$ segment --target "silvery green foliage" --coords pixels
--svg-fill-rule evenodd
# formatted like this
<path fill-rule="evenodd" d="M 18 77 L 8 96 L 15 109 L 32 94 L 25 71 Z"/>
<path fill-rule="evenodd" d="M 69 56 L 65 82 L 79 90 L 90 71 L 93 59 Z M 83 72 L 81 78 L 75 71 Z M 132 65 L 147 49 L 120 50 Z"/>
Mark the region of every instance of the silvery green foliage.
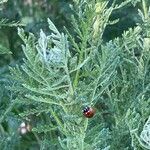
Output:
<path fill-rule="evenodd" d="M 101 150 L 110 150 L 110 146 L 108 146 L 103 149 Z"/>
<path fill-rule="evenodd" d="M 50 52 L 47 52 L 47 62 L 50 62 L 56 64 L 63 63 L 63 55 L 61 50 L 56 47 L 52 48 L 48 51 Z"/>
<path fill-rule="evenodd" d="M 145 124 L 143 128 L 143 132 L 142 130 L 140 137 L 144 147 L 148 149 L 150 149 L 150 117 L 149 117 Z"/>
<path fill-rule="evenodd" d="M 56 39 L 52 39 L 53 36 L 55 36 L 55 38 L 61 42 L 63 41 L 61 41 L 64 35 L 64 39 L 65 37 L 67 41 L 67 37 L 63 34 L 56 34 L 54 35 L 54 33 L 51 35 L 47 37 L 43 31 L 41 29 L 40 35 L 40 39 L 39 37 L 37 49 L 40 55 L 42 60 L 44 60 L 46 64 L 52 64 L 57 65 L 65 63 L 63 62 L 65 55 L 66 52 L 64 51 L 68 49 L 68 45 L 65 46 L 67 46 L 64 50 L 64 48 L 60 46 L 61 47 L 57 46 L 59 45 L 51 47 L 50 44 Z M 49 23 L 53 23 L 51 22 L 49 21 Z M 49 44 L 49 48 L 48 46 Z"/>
<path fill-rule="evenodd" d="M 140 0 L 131 0 L 131 2 L 133 5 L 134 6 L 138 5 L 136 4 L 142 1 Z"/>
<path fill-rule="evenodd" d="M 108 142 L 110 138 L 109 128 L 105 127 L 98 130 L 102 131 L 97 133 L 97 138 L 92 138 L 92 131 L 87 130 L 88 124 L 88 120 L 82 117 L 82 107 L 88 104 L 89 105 L 96 102 L 105 89 L 111 84 L 116 75 L 116 71 L 115 70 L 120 61 L 119 52 L 115 45 L 111 42 L 102 46 L 101 52 L 99 52 L 95 42 L 91 43 L 93 36 L 89 36 L 93 28 L 93 21 L 94 10 L 92 15 L 89 12 L 94 8 L 90 7 L 90 9 L 87 9 L 90 16 L 85 18 L 82 25 L 73 24 L 76 26 L 76 30 L 80 32 L 80 36 L 81 40 L 79 44 L 76 43 L 75 38 L 68 34 L 71 41 L 72 47 L 69 47 L 67 36 L 63 33 L 60 33 L 52 22 L 48 18 L 49 27 L 52 33 L 48 36 L 41 30 L 38 42 L 33 34 L 31 33 L 27 36 L 23 29 L 18 29 L 19 34 L 24 43 L 22 47 L 26 58 L 21 68 L 12 68 L 11 71 L 17 81 L 18 81 L 14 90 L 19 92 L 16 101 L 21 104 L 26 106 L 24 112 L 19 115 L 23 117 L 36 114 L 46 113 L 52 120 L 48 119 L 49 125 L 41 123 L 32 130 L 39 133 L 42 132 L 46 133 L 56 131 L 63 135 L 59 138 L 59 142 L 62 148 L 69 149 L 100 148 L 104 148 L 109 146 Z M 91 142 L 86 142 L 85 138 L 91 138 Z M 69 49 L 74 48 L 75 54 Z M 103 25 L 109 20 L 106 17 L 105 23 L 101 24 Z M 85 130 L 90 136 L 86 136 Z M 101 144 L 101 139 L 105 144 Z M 82 34 L 81 30 L 85 30 Z M 88 47 L 87 43 L 91 44 Z M 33 106 L 30 108 L 30 103 Z M 86 35 L 83 33 L 87 31 Z M 90 19 L 90 25 L 88 23 Z M 103 139 L 103 136 L 107 137 Z M 83 73 L 81 78 L 82 71 Z"/>
<path fill-rule="evenodd" d="M 9 0 L 0 0 L 0 4 L 2 4 L 8 1 Z"/>
<path fill-rule="evenodd" d="M 87 149 L 102 150 L 115 150 L 119 149 L 123 150 L 138 149 L 141 143 L 138 140 L 138 135 L 144 119 L 149 115 L 149 80 L 149 50 L 143 37 L 143 28 L 138 26 L 123 33 L 122 37 L 113 40 L 105 43 L 102 38 L 105 28 L 109 22 L 109 18 L 113 10 L 120 8 L 116 6 L 107 7 L 107 2 L 98 2 L 98 4 L 94 1 L 82 1 L 81 5 L 78 0 L 77 6 L 80 4 L 79 11 L 73 18 L 72 22 L 74 31 L 73 35 L 66 30 L 68 36 L 64 33 L 60 33 L 54 24 L 48 18 L 49 27 L 52 32 L 47 36 L 41 29 L 39 40 L 31 33 L 27 36 L 23 29 L 18 29 L 19 35 L 25 44 L 22 47 L 26 58 L 21 67 L 11 68 L 12 74 L 16 82 L 14 87 L 12 88 L 17 94 L 15 101 L 23 106 L 24 112 L 19 115 L 23 117 L 34 116 L 39 117 L 37 123 L 33 128 L 33 132 L 42 133 L 47 137 L 43 142 L 43 147 L 48 145 L 44 142 L 49 139 L 49 143 L 58 149 L 71 150 L 83 150 Z M 85 118 L 82 113 L 82 108 L 88 105 L 92 107 L 97 106 L 97 111 L 95 116 L 90 119 Z M 54 138 L 47 138 L 52 134 L 59 135 Z M 123 7 L 128 1 L 119 7 Z"/>

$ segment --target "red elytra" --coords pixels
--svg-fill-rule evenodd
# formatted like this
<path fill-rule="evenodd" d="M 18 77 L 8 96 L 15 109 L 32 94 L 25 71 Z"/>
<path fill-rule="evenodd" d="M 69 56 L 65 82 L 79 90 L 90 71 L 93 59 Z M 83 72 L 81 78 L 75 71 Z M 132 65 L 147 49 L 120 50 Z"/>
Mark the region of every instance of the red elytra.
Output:
<path fill-rule="evenodd" d="M 88 118 L 92 118 L 95 114 L 95 110 L 93 108 L 89 107 L 85 107 L 83 110 L 83 115 Z"/>

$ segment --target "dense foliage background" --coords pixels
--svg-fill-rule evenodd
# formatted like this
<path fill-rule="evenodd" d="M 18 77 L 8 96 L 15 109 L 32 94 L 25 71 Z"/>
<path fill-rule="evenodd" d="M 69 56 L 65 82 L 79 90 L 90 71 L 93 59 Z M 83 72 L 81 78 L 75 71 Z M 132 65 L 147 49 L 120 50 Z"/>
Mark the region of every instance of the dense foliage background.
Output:
<path fill-rule="evenodd" d="M 122 1 L 104 0 L 91 1 L 69 0 L 7 0 L 9 1 L 0 3 L 0 99 L 0 150 L 41 150 L 74 149 L 81 150 L 85 149 L 102 150 L 135 150 L 150 149 L 150 123 L 144 124 L 149 120 L 150 112 L 150 46 L 150 13 L 148 9 L 150 4 L 150 0 L 126 0 Z M 48 98 L 46 93 L 36 93 L 39 87 L 39 82 L 44 83 L 32 72 L 37 71 L 36 73 L 44 72 L 41 76 L 46 79 L 50 76 L 49 78 L 60 82 L 60 78 L 66 77 L 62 67 L 56 64 L 46 68 L 43 64 L 44 61 L 34 55 L 34 49 L 38 48 L 38 53 L 43 48 L 45 43 L 51 47 L 62 45 L 64 39 L 64 45 L 69 43 L 71 56 L 68 56 L 69 68 L 73 67 L 77 76 L 74 82 L 74 93 L 69 98 L 75 99 L 75 103 L 66 105 L 66 101 L 62 101 L 61 105 L 66 107 L 67 116 L 60 107 L 49 104 L 43 98 Z M 97 30 L 93 35 L 86 29 L 93 25 L 91 21 L 95 17 L 99 18 L 98 13 L 103 16 L 101 18 L 102 25 L 97 26 L 102 30 Z M 82 108 L 87 105 L 96 109 L 95 119 L 86 119 L 82 113 Z M 33 129 L 26 134 L 20 134 L 20 125 L 23 121 Z M 78 49 L 97 49 L 97 52 L 91 54 L 90 50 L 82 53 L 88 58 L 82 58 L 81 63 L 77 50 Z M 88 93 L 95 88 L 95 94 L 101 97 L 92 102 L 85 100 L 92 96 Z M 66 86 L 64 90 L 52 94 L 64 96 L 65 97 L 67 93 Z M 84 138 L 79 136 L 83 130 L 80 126 L 86 127 L 85 131 L 86 133 Z M 95 8 L 97 3 L 106 4 L 105 8 Z M 69 41 L 65 40 L 65 36 L 57 36 L 62 32 L 67 33 Z M 102 67 L 101 76 L 98 76 L 99 72 L 97 70 Z M 67 127 L 61 128 L 61 121 L 64 123 Z M 94 12 L 95 9 L 100 9 L 104 12 Z M 55 95 L 52 104 L 58 100 Z M 96 80 L 97 86 L 90 84 Z M 111 11 L 112 4 L 117 8 Z M 143 131 L 145 125 L 149 130 Z M 145 139 L 142 139 L 141 133 L 143 133 Z M 22 44 L 26 45 L 22 50 Z M 38 61 L 32 62 L 32 58 Z M 50 75 L 45 69 L 49 69 Z M 75 76 L 71 74 L 71 80 Z M 50 18 L 48 25 L 47 18 Z M 89 5 L 93 5 L 93 10 Z M 78 144 L 81 140 L 83 143 Z M 80 33 L 83 35 L 81 39 Z M 76 148 L 76 144 L 80 146 Z M 109 17 L 108 12 L 111 12 Z M 82 75 L 78 76 L 79 72 Z M 30 59 L 32 63 L 29 63 Z M 33 70 L 34 65 L 36 66 Z"/>

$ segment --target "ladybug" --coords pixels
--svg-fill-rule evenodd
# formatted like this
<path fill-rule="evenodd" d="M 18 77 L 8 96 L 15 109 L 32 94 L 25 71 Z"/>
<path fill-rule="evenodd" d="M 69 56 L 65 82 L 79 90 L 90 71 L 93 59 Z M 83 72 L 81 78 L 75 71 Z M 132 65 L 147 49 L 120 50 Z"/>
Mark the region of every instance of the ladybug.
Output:
<path fill-rule="evenodd" d="M 95 110 L 93 108 L 86 106 L 83 110 L 83 115 L 87 118 L 92 118 L 95 114 Z"/>

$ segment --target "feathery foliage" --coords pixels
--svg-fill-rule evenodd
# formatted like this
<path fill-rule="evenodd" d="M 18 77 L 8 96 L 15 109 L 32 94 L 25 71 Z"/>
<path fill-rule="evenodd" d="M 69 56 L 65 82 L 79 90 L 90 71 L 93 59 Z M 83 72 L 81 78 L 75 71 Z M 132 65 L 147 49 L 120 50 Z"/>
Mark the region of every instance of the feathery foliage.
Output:
<path fill-rule="evenodd" d="M 150 101 L 150 50 L 149 46 L 150 42 L 150 27 L 149 29 L 150 18 L 148 9 L 143 0 L 142 7 L 144 9 L 138 11 L 142 21 L 133 28 L 130 28 L 126 31 L 121 36 L 107 42 L 103 40 L 104 33 L 108 25 L 118 23 L 119 19 L 110 21 L 110 17 L 113 12 L 123 8 L 127 5 L 136 5 L 137 1 L 127 0 L 119 4 L 114 3 L 110 4 L 108 1 L 80 0 L 75 0 L 71 7 L 73 12 L 72 21 L 72 32 L 65 27 L 64 32 L 60 32 L 50 19 L 48 19 L 49 28 L 51 32 L 48 35 L 41 29 L 38 40 L 33 33 L 27 33 L 21 28 L 18 29 L 18 34 L 24 43 L 22 47 L 25 57 L 22 64 L 15 67 L 10 68 L 13 82 L 13 86 L 8 86 L 13 96 L 11 105 L 15 105 L 19 111 L 19 118 L 14 113 L 14 117 L 19 124 L 20 119 L 30 120 L 32 131 L 31 139 L 33 138 L 38 143 L 36 146 L 44 150 L 48 149 L 81 150 L 89 149 L 98 150 L 115 150 L 119 149 L 124 150 L 134 150 L 150 149 L 150 140 L 149 142 L 150 126 L 149 120 L 150 113 L 149 109 Z M 96 112 L 95 117 L 88 119 L 82 115 L 82 109 L 86 106 L 95 107 Z M 16 136 L 15 132 L 11 137 Z M 14 139 L 19 141 L 18 137 Z"/>

